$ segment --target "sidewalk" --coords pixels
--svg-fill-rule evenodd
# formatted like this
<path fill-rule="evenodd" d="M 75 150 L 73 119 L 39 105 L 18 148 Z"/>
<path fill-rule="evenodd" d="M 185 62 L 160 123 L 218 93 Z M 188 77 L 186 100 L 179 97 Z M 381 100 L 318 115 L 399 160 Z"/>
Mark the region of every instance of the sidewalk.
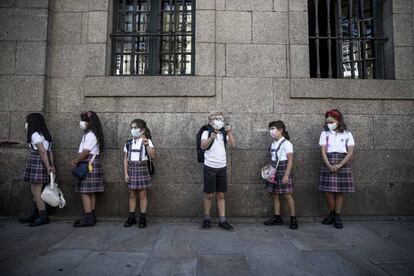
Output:
<path fill-rule="evenodd" d="M 345 229 L 339 230 L 317 223 L 300 223 L 297 231 L 289 230 L 288 225 L 280 226 L 266 227 L 258 223 L 234 223 L 236 231 L 230 232 L 219 229 L 216 225 L 210 230 L 201 230 L 199 223 L 184 222 L 170 223 L 150 223 L 146 229 L 138 229 L 138 227 L 124 228 L 122 222 L 99 221 L 94 228 L 74 229 L 70 223 L 62 221 L 52 221 L 49 225 L 33 228 L 17 223 L 15 219 L 0 219 L 0 275 L 167 275 L 391 275 L 414 275 L 414 221 L 398 222 L 391 221 L 363 222 L 345 222 Z"/>

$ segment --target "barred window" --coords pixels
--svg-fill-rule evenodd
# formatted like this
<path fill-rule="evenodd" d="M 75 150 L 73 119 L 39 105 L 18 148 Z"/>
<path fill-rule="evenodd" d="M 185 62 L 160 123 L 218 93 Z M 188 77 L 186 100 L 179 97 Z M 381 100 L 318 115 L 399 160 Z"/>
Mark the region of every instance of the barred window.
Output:
<path fill-rule="evenodd" d="M 194 60 L 195 0 L 114 0 L 114 16 L 113 33 L 111 34 L 112 46 L 112 75 L 194 75 Z"/>
<path fill-rule="evenodd" d="M 384 58 L 384 44 L 387 39 L 383 37 L 383 0 L 308 0 L 309 22 L 310 73 L 312 78 L 324 78 L 381 79 L 385 77 Z"/>

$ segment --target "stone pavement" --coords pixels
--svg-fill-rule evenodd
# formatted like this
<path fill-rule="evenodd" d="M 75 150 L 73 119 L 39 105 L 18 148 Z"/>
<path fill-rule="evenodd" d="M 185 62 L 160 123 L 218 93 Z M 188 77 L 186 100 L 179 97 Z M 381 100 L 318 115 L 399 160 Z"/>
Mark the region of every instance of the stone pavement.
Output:
<path fill-rule="evenodd" d="M 236 231 L 229 232 L 219 229 L 216 225 L 210 230 L 201 230 L 198 223 L 180 220 L 167 222 L 152 222 L 146 229 L 124 228 L 122 221 L 99 221 L 94 228 L 75 229 L 66 221 L 54 221 L 46 226 L 33 228 L 17 223 L 14 218 L 1 218 L 0 223 L 0 275 L 159 275 L 414 275 L 414 222 L 397 220 L 385 221 L 345 222 L 345 228 L 340 230 L 314 222 L 300 223 L 297 231 L 290 230 L 287 225 L 281 226 L 266 227 L 257 222 L 251 223 L 241 220 L 235 224 Z"/>

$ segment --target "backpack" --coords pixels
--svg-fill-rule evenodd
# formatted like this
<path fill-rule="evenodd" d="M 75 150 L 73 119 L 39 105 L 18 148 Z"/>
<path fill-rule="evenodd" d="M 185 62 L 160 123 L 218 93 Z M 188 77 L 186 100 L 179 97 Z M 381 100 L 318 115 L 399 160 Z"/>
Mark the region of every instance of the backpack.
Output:
<path fill-rule="evenodd" d="M 212 147 L 214 141 L 212 142 L 206 150 L 202 150 L 201 147 L 201 138 L 202 134 L 204 131 L 208 131 L 208 137 L 210 137 L 212 132 L 214 131 L 214 128 L 209 125 L 205 125 L 201 127 L 197 134 L 197 156 L 199 164 L 204 162 L 204 152 Z M 219 132 L 221 132 L 224 138 L 224 144 L 226 147 L 227 143 L 227 133 L 224 128 L 220 129 Z"/>
<path fill-rule="evenodd" d="M 148 170 L 151 176 L 152 175 L 155 173 L 155 167 L 152 158 L 150 158 L 147 151 L 146 150 L 146 155 L 148 159 L 147 166 L 148 166 Z M 126 141 L 126 145 L 127 151 L 128 161 L 130 161 L 131 155 L 131 150 L 133 139 L 131 139 Z"/>

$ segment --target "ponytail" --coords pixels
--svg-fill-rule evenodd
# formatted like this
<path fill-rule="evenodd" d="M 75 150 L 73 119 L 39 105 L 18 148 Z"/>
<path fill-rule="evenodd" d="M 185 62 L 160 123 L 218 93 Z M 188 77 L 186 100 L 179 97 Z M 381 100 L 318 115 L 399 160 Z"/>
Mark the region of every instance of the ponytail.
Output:
<path fill-rule="evenodd" d="M 273 121 L 269 123 L 269 128 L 271 127 L 275 127 L 277 129 L 282 129 L 283 135 L 282 133 L 283 137 L 287 140 L 290 140 L 290 136 L 289 135 L 287 130 L 286 132 L 286 127 L 283 121 L 277 120 L 279 121 Z"/>
<path fill-rule="evenodd" d="M 152 139 L 151 133 L 148 127 L 145 126 L 145 132 L 144 133 L 146 138 L 148 139 Z"/>

